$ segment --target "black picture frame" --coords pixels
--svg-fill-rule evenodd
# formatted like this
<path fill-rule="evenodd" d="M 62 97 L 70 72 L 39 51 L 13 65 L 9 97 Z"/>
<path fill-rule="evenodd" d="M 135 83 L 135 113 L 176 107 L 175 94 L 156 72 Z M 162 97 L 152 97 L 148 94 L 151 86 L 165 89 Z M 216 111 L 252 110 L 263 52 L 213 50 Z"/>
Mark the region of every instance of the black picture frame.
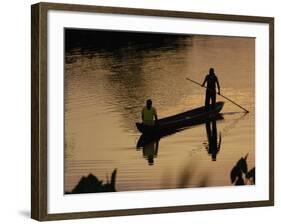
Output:
<path fill-rule="evenodd" d="M 274 206 L 274 18 L 266 17 L 231 15 L 174 11 L 150 10 L 146 9 L 126 8 L 96 6 L 50 3 L 39 3 L 32 6 L 31 20 L 31 26 L 32 30 L 31 35 L 32 42 L 31 49 L 31 57 L 32 61 L 31 68 L 31 95 L 32 127 L 31 131 L 32 135 L 32 141 L 31 152 L 32 150 L 31 179 L 31 218 L 41 221 L 65 219 L 72 219 L 129 215 L 150 214 L 158 213 L 181 212 L 191 211 L 249 207 L 270 206 Z M 48 214 L 47 170 L 47 156 L 48 152 L 47 143 L 47 128 L 48 124 L 47 113 L 48 106 L 47 99 L 47 93 L 48 89 L 47 84 L 47 44 L 48 40 L 47 29 L 48 23 L 47 16 L 48 10 L 60 10 L 76 12 L 94 12 L 103 13 L 154 16 L 172 18 L 192 18 L 208 20 L 239 21 L 239 22 L 262 23 L 269 25 L 269 75 L 270 73 L 269 82 L 269 113 L 270 117 L 269 122 L 269 138 L 270 142 L 269 147 L 269 200 L 241 202 L 178 206 L 174 206 L 154 208 L 145 208 L 118 210 L 77 212 L 73 213 Z"/>

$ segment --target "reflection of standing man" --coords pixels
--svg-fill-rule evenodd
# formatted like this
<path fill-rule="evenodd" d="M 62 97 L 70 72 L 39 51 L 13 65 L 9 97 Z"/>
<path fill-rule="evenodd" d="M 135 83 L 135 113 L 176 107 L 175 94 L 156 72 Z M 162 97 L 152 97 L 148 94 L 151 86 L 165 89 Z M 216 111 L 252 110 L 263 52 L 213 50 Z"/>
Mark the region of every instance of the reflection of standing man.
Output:
<path fill-rule="evenodd" d="M 217 130 L 216 121 L 214 120 L 211 122 L 206 122 L 206 129 L 208 140 L 208 146 L 207 151 L 208 149 L 208 154 L 211 155 L 212 159 L 212 161 L 216 161 L 217 154 L 219 153 L 221 145 L 221 135 L 220 133 L 219 140 L 219 144 L 217 141 Z"/>
<path fill-rule="evenodd" d="M 147 144 L 143 146 L 143 157 L 147 159 L 149 165 L 153 165 L 154 163 L 154 158 L 156 158 L 158 153 L 158 150 L 159 140 L 155 140 L 157 141 L 152 141 Z"/>
<path fill-rule="evenodd" d="M 214 69 L 212 68 L 210 68 L 209 73 L 205 78 L 203 84 L 202 82 L 202 87 L 204 87 L 207 81 L 206 97 L 205 98 L 205 107 L 208 111 L 209 110 L 209 106 L 211 100 L 212 102 L 212 109 L 215 109 L 216 99 L 216 84 L 218 89 L 218 94 L 220 94 L 220 87 L 218 79 L 214 72 Z"/>
<path fill-rule="evenodd" d="M 150 99 L 149 98 L 146 102 L 146 106 L 143 108 L 142 113 L 142 118 L 143 124 L 149 125 L 153 126 L 156 121 L 156 125 L 158 120 L 156 109 L 153 107 L 152 106 L 152 100 Z M 154 123 L 154 119 L 155 117 L 155 121 Z"/>

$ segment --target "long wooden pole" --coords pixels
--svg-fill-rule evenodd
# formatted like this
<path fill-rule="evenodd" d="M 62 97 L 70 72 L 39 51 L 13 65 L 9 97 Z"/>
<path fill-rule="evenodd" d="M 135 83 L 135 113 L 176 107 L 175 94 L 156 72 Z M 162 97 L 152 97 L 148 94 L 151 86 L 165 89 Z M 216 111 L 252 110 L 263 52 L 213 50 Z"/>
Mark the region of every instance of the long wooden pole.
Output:
<path fill-rule="evenodd" d="M 224 98 L 232 103 L 245 111 L 245 113 L 249 113 L 249 111 L 240 105 L 236 103 L 232 100 L 225 96 L 221 94 L 218 94 L 216 91 L 216 95 L 217 94 Z M 204 88 L 208 89 L 207 87 L 203 86 L 199 83 L 187 77 L 186 78 L 186 79 Z"/>

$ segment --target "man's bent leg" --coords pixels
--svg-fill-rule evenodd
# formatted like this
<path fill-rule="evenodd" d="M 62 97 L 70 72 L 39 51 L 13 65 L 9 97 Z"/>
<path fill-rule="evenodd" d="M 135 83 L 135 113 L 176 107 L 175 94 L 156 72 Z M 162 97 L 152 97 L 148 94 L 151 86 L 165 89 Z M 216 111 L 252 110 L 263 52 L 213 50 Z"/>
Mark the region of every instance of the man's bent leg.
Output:
<path fill-rule="evenodd" d="M 215 109 L 216 101 L 216 93 L 214 93 L 216 92 L 212 93 L 211 100 L 212 98 L 212 109 L 214 110 Z"/>

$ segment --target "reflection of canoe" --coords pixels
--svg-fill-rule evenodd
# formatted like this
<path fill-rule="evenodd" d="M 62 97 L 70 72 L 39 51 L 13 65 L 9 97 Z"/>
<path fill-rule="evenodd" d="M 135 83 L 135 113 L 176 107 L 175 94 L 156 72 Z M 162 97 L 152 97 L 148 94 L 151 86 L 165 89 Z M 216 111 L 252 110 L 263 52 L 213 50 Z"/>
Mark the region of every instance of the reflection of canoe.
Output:
<path fill-rule="evenodd" d="M 153 141 L 160 141 L 160 139 L 167 136 L 172 135 L 179 132 L 187 129 L 192 126 L 187 126 L 185 127 L 184 127 L 176 129 L 158 132 L 159 133 L 149 134 L 143 133 L 139 138 L 137 142 L 136 148 L 139 149 L 140 147 L 144 147 L 147 143 L 148 144 Z M 213 117 L 207 120 L 206 123 L 210 122 L 211 121 L 218 121 L 224 119 L 222 115 L 218 113 Z M 198 125 L 201 124 L 203 123 L 198 123 Z"/>
<path fill-rule="evenodd" d="M 216 116 L 219 116 L 219 111 L 223 108 L 224 102 L 217 102 L 215 108 L 216 109 L 206 111 L 205 107 L 201 107 L 188 111 L 175 115 L 161 119 L 158 120 L 158 125 L 152 126 L 145 125 L 141 123 L 136 123 L 137 129 L 141 132 L 145 134 L 154 135 L 160 134 L 163 132 L 168 132 L 183 128 L 189 126 L 205 123 L 206 122 L 213 119 L 216 119 Z"/>

